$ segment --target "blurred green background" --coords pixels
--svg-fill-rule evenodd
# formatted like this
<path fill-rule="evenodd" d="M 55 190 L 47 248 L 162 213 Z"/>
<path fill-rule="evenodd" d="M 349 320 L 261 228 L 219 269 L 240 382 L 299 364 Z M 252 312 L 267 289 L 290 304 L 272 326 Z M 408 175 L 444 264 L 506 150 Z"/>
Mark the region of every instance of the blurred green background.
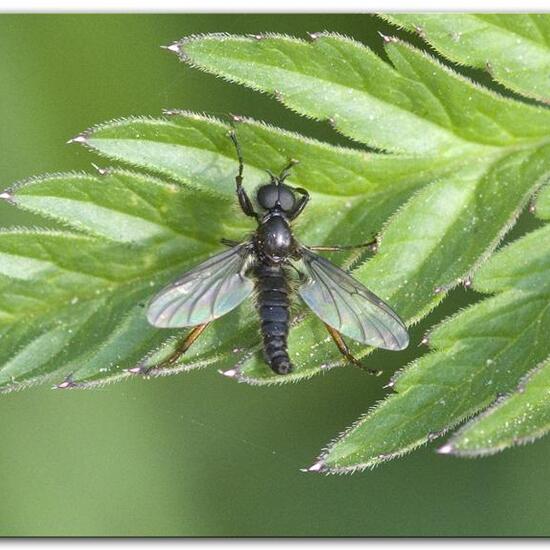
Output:
<path fill-rule="evenodd" d="M 401 354 L 374 353 L 372 366 L 385 369 L 385 377 L 374 379 L 353 368 L 335 370 L 308 382 L 272 388 L 255 387 L 234 383 L 210 369 L 151 381 L 134 380 L 92 391 L 52 391 L 46 387 L 0 396 L 0 535 L 427 535 L 548 535 L 549 440 L 482 460 L 455 459 L 433 453 L 442 440 L 405 458 L 354 476 L 322 476 L 298 471 L 312 463 L 319 449 L 387 393 L 382 386 L 394 370 L 424 350 L 415 347 L 427 327 L 467 302 L 471 293 L 458 290 L 414 332 L 411 349 Z M 78 146 L 65 144 L 66 140 L 95 123 L 130 115 L 159 115 L 163 108 L 241 113 L 336 143 L 346 142 L 323 125 L 295 116 L 271 99 L 181 65 L 174 55 L 159 48 L 185 35 L 206 32 L 255 33 L 265 31 L 289 33 L 304 37 L 307 31 L 331 30 L 350 35 L 379 51 L 381 39 L 375 31 L 392 32 L 383 22 L 367 15 L 196 15 L 0 15 L 0 188 L 33 174 L 77 169 L 90 171 L 96 158 Z M 45 225 L 44 221 L 1 204 L 0 225 Z M 533 221 L 525 216 L 515 233 L 525 231 Z"/>

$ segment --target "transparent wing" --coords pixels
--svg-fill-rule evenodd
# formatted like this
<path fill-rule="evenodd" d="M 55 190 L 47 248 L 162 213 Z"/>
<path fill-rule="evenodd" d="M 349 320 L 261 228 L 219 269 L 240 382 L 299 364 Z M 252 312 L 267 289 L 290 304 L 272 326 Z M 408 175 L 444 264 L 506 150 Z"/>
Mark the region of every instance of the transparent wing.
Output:
<path fill-rule="evenodd" d="M 357 341 L 380 348 L 392 350 L 400 350 L 407 347 L 409 339 L 406 327 L 396 313 L 379 298 L 351 276 L 325 259 L 315 254 L 306 248 L 301 248 L 302 258 L 308 279 L 299 289 L 299 294 L 304 301 L 320 319 L 341 333 Z"/>
<path fill-rule="evenodd" d="M 246 242 L 212 257 L 188 272 L 180 279 L 165 288 L 153 298 L 148 307 L 147 316 L 149 323 L 156 327 L 171 328 L 193 326 L 209 322 L 224 315 L 236 307 L 251 294 L 253 287 L 253 282 L 243 274 L 244 267 L 250 256 Z"/>

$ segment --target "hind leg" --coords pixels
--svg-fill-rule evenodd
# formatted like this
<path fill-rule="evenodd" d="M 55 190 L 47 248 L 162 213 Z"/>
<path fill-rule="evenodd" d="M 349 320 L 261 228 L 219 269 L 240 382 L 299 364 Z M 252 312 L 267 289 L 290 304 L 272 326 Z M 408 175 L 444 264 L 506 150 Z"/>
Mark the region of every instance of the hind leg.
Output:
<path fill-rule="evenodd" d="M 364 366 L 351 352 L 351 351 L 345 342 L 341 334 L 337 330 L 325 323 L 324 323 L 326 328 L 336 344 L 336 345 L 341 353 L 345 358 L 348 361 L 352 364 L 373 375 L 378 376 L 383 372 L 377 369 L 371 369 Z"/>
<path fill-rule="evenodd" d="M 177 366 L 177 362 L 180 357 L 187 352 L 191 346 L 200 336 L 210 323 L 206 323 L 197 326 L 192 329 L 181 342 L 170 356 L 159 364 L 146 367 L 142 364 L 139 364 L 135 367 L 126 370 L 129 372 L 135 374 L 147 375 L 153 371 L 158 372 L 168 370 Z"/>

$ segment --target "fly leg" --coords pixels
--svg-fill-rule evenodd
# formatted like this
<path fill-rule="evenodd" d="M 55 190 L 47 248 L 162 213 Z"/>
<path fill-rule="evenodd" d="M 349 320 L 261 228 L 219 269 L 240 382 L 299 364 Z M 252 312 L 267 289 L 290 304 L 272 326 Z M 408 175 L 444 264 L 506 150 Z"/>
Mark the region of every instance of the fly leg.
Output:
<path fill-rule="evenodd" d="M 290 220 L 293 220 L 299 216 L 306 206 L 310 199 L 310 195 L 309 195 L 308 191 L 302 188 L 292 187 L 292 190 L 301 194 L 302 196 L 298 201 L 294 209 L 289 216 Z"/>
<path fill-rule="evenodd" d="M 383 371 L 376 369 L 371 369 L 364 366 L 358 359 L 354 357 L 349 348 L 345 342 L 341 334 L 337 330 L 325 323 L 324 323 L 329 333 L 333 339 L 342 355 L 351 363 L 372 375 L 379 376 Z"/>
<path fill-rule="evenodd" d="M 375 238 L 368 242 L 355 245 L 347 245 L 341 246 L 337 245 L 331 246 L 308 246 L 307 248 L 313 251 L 340 251 L 353 250 L 361 248 L 369 248 L 375 252 L 377 244 L 377 239 Z"/>
<path fill-rule="evenodd" d="M 306 206 L 310 199 L 310 195 L 306 189 L 298 187 L 293 187 L 289 186 L 293 191 L 302 195 L 296 204 L 293 210 L 289 214 L 289 219 L 292 220 L 299 216 Z M 277 179 L 282 184 L 290 174 L 291 169 L 300 161 L 293 159 L 291 159 L 286 167 L 284 167 Z M 271 172 L 272 181 L 276 181 L 276 180 Z"/>
<path fill-rule="evenodd" d="M 241 242 L 229 239 L 223 238 L 221 239 L 220 240 L 221 244 L 226 245 L 224 246 L 233 247 L 237 246 L 242 243 Z"/>
<path fill-rule="evenodd" d="M 135 374 L 147 375 L 153 370 L 156 372 L 168 370 L 175 367 L 178 360 L 191 346 L 200 336 L 210 323 L 204 323 L 193 328 L 179 344 L 169 357 L 157 365 L 154 365 L 146 367 L 142 364 L 139 364 L 135 367 L 128 369 L 128 372 Z"/>
<path fill-rule="evenodd" d="M 239 143 L 235 131 L 231 129 L 229 136 L 235 146 L 239 165 L 238 173 L 235 179 L 236 181 L 236 191 L 240 206 L 244 214 L 259 220 L 258 215 L 253 208 L 252 203 L 245 190 L 242 184 L 243 180 L 244 163 Z"/>

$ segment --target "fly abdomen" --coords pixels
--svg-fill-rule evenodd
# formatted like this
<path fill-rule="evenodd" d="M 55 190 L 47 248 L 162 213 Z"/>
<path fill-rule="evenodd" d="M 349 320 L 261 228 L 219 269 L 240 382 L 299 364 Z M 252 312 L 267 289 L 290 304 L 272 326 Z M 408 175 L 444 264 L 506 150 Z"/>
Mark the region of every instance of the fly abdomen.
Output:
<path fill-rule="evenodd" d="M 288 356 L 287 343 L 290 316 L 289 311 L 289 289 L 285 272 L 280 265 L 268 265 L 261 263 L 255 269 L 255 273 L 257 296 L 257 305 L 261 323 L 261 331 L 263 340 L 264 354 L 266 361 L 275 373 L 286 374 L 292 371 L 293 367 Z"/>

